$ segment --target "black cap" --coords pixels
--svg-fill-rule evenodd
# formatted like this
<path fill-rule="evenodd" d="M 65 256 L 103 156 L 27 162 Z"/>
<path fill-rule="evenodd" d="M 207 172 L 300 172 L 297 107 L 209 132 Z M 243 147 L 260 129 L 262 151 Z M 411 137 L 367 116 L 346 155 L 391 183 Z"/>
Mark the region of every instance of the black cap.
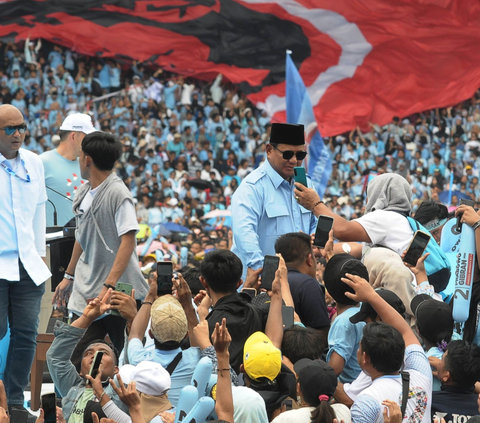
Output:
<path fill-rule="evenodd" d="M 444 341 L 449 342 L 453 333 L 454 321 L 452 315 L 452 310 L 450 306 L 442 301 L 439 301 L 426 294 L 419 294 L 413 298 L 410 304 L 412 312 L 416 318 L 416 322 L 418 330 L 423 338 L 435 344 Z"/>
<path fill-rule="evenodd" d="M 377 288 L 375 291 L 391 306 L 400 314 L 404 317 L 406 310 L 405 306 L 401 299 L 394 292 L 387 289 L 381 288 Z M 375 315 L 377 314 L 373 307 L 369 303 L 363 302 L 359 312 L 349 318 L 350 322 L 355 324 L 365 320 L 369 316 Z"/>
<path fill-rule="evenodd" d="M 322 395 L 327 395 L 328 397 L 332 397 L 337 387 L 337 378 L 332 367 L 322 360 L 311 360 L 307 358 L 304 358 L 297 361 L 294 365 L 294 370 L 298 377 L 298 381 L 301 387 L 302 392 L 309 405 L 316 406 L 320 403 L 319 396 Z"/>
<path fill-rule="evenodd" d="M 277 123 L 273 123 L 271 130 L 270 143 L 276 144 L 299 145 L 305 145 L 304 130 L 304 125 L 298 124 Z"/>
<path fill-rule="evenodd" d="M 325 286 L 332 298 L 338 303 L 346 305 L 354 305 L 358 303 L 345 295 L 345 292 L 355 293 L 354 289 L 347 285 L 340 279 L 346 276 L 344 275 L 347 273 L 360 276 L 368 281 L 369 279 L 368 271 L 364 264 L 359 260 L 354 258 L 348 254 L 335 254 L 328 262 L 325 268 L 324 275 L 324 280 Z"/>

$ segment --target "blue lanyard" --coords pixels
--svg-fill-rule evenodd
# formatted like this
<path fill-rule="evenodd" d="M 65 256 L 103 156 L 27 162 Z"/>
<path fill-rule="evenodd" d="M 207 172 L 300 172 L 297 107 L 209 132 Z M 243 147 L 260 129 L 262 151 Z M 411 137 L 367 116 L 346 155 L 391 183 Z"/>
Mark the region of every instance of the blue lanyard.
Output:
<path fill-rule="evenodd" d="M 7 166 L 6 166 L 4 162 L 1 162 L 0 165 L 8 174 L 16 178 L 21 181 L 27 182 L 27 183 L 31 182 L 31 178 L 30 177 L 24 161 L 25 160 L 21 159 L 21 163 L 25 170 L 26 176 L 26 178 L 23 178 L 17 174 L 14 170 Z"/>

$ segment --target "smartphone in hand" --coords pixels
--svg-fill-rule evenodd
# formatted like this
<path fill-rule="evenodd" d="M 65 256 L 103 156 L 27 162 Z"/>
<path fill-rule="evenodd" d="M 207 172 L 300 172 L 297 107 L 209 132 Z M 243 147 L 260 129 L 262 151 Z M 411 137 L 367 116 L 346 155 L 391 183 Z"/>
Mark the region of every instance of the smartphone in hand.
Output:
<path fill-rule="evenodd" d="M 173 282 L 172 283 L 173 271 L 173 263 L 168 261 L 158 261 L 157 264 L 157 295 L 162 296 L 168 294 L 172 294 Z"/>
<path fill-rule="evenodd" d="M 300 166 L 296 167 L 294 167 L 294 176 L 295 182 L 299 182 L 300 183 L 306 187 L 308 187 L 307 180 L 306 172 L 304 167 Z"/>
<path fill-rule="evenodd" d="M 133 288 L 133 286 L 132 285 L 127 283 L 117 282 L 116 287 L 115 285 L 115 290 L 119 292 L 122 292 L 130 296 L 131 296 Z M 120 312 L 117 310 L 111 310 L 111 315 L 121 316 Z"/>
<path fill-rule="evenodd" d="M 275 278 L 275 274 L 278 268 L 279 264 L 279 257 L 277 256 L 266 255 L 264 259 L 264 263 L 262 273 L 261 284 L 261 288 L 268 290 L 266 291 L 272 290 L 272 285 Z"/>
<path fill-rule="evenodd" d="M 334 220 L 332 217 L 328 216 L 320 215 L 318 218 L 313 245 L 319 248 L 324 248 L 329 239 L 329 234 L 333 226 Z"/>
<path fill-rule="evenodd" d="M 418 259 L 423 255 L 426 248 L 431 237 L 430 235 L 422 231 L 416 231 L 404 257 L 403 261 L 413 266 L 416 266 Z"/>
<path fill-rule="evenodd" d="M 44 423 L 56 423 L 56 393 L 49 393 L 41 396 L 41 407 L 44 413 Z"/>
<path fill-rule="evenodd" d="M 97 351 L 95 354 L 90 370 L 88 374 L 94 379 L 95 379 L 98 374 L 99 369 L 104 353 L 103 351 Z"/>
<path fill-rule="evenodd" d="M 283 305 L 282 308 L 282 319 L 284 327 L 284 329 L 288 329 L 290 327 L 294 325 L 294 307 Z"/>
<path fill-rule="evenodd" d="M 462 213 L 457 216 L 456 226 L 455 230 L 456 228 L 457 233 L 460 233 L 462 228 L 461 218 L 462 218 L 463 213 Z M 460 205 L 466 205 L 472 207 L 476 206 L 475 205 L 475 202 L 472 200 L 465 199 L 461 199 L 460 201 Z"/>

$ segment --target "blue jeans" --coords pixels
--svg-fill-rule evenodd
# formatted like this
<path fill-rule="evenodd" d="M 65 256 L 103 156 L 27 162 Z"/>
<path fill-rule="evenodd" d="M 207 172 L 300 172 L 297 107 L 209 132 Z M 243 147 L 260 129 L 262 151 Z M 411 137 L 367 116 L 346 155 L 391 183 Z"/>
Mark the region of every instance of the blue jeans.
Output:
<path fill-rule="evenodd" d="M 41 300 L 45 290 L 45 283 L 37 287 L 25 270 L 23 266 L 19 261 L 20 281 L 10 281 L 0 278 L 0 340 L 4 337 L 7 331 L 7 316 L 10 329 L 10 340 L 4 377 L 4 384 L 9 405 L 24 405 L 24 391 L 29 381 L 30 372 L 36 348 L 36 340 L 41 304 Z"/>

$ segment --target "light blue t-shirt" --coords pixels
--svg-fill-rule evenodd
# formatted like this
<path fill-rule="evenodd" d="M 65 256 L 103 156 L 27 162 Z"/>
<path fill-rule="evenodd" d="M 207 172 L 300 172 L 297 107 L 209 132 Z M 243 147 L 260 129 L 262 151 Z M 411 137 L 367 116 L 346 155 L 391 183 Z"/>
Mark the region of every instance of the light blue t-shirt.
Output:
<path fill-rule="evenodd" d="M 45 171 L 45 183 L 47 187 L 47 193 L 49 200 L 54 203 L 57 211 L 57 224 L 63 226 L 74 217 L 72 209 L 72 202 L 49 189 L 49 187 L 59 192 L 65 196 L 73 200 L 76 191 L 85 181 L 81 180 L 80 169 L 78 159 L 74 161 L 69 160 L 59 154 L 55 148 L 40 155 Z M 50 202 L 46 202 L 46 214 L 47 226 L 52 226 L 54 222 L 53 219 L 54 209 Z"/>
<path fill-rule="evenodd" d="M 360 306 L 356 307 L 351 307 L 338 316 L 331 325 L 328 335 L 328 340 L 329 350 L 327 356 L 327 363 L 330 359 L 334 351 L 345 360 L 344 368 L 338 379 L 343 383 L 351 383 L 357 378 L 361 371 L 360 367 L 357 360 L 357 352 L 363 333 L 365 322 L 361 322 L 354 324 L 349 321 L 350 317 L 359 312 Z"/>
<path fill-rule="evenodd" d="M 140 339 L 133 339 L 128 342 L 128 358 L 130 364 L 135 365 L 142 361 L 151 361 L 159 363 L 165 368 L 169 365 L 178 354 L 182 352 L 182 357 L 171 376 L 171 388 L 168 393 L 168 398 L 173 406 L 177 406 L 180 393 L 183 387 L 190 384 L 195 369 L 201 358 L 201 353 L 199 348 L 192 347 L 185 350 L 177 349 L 168 351 L 155 349 L 153 350 L 144 348 Z"/>

